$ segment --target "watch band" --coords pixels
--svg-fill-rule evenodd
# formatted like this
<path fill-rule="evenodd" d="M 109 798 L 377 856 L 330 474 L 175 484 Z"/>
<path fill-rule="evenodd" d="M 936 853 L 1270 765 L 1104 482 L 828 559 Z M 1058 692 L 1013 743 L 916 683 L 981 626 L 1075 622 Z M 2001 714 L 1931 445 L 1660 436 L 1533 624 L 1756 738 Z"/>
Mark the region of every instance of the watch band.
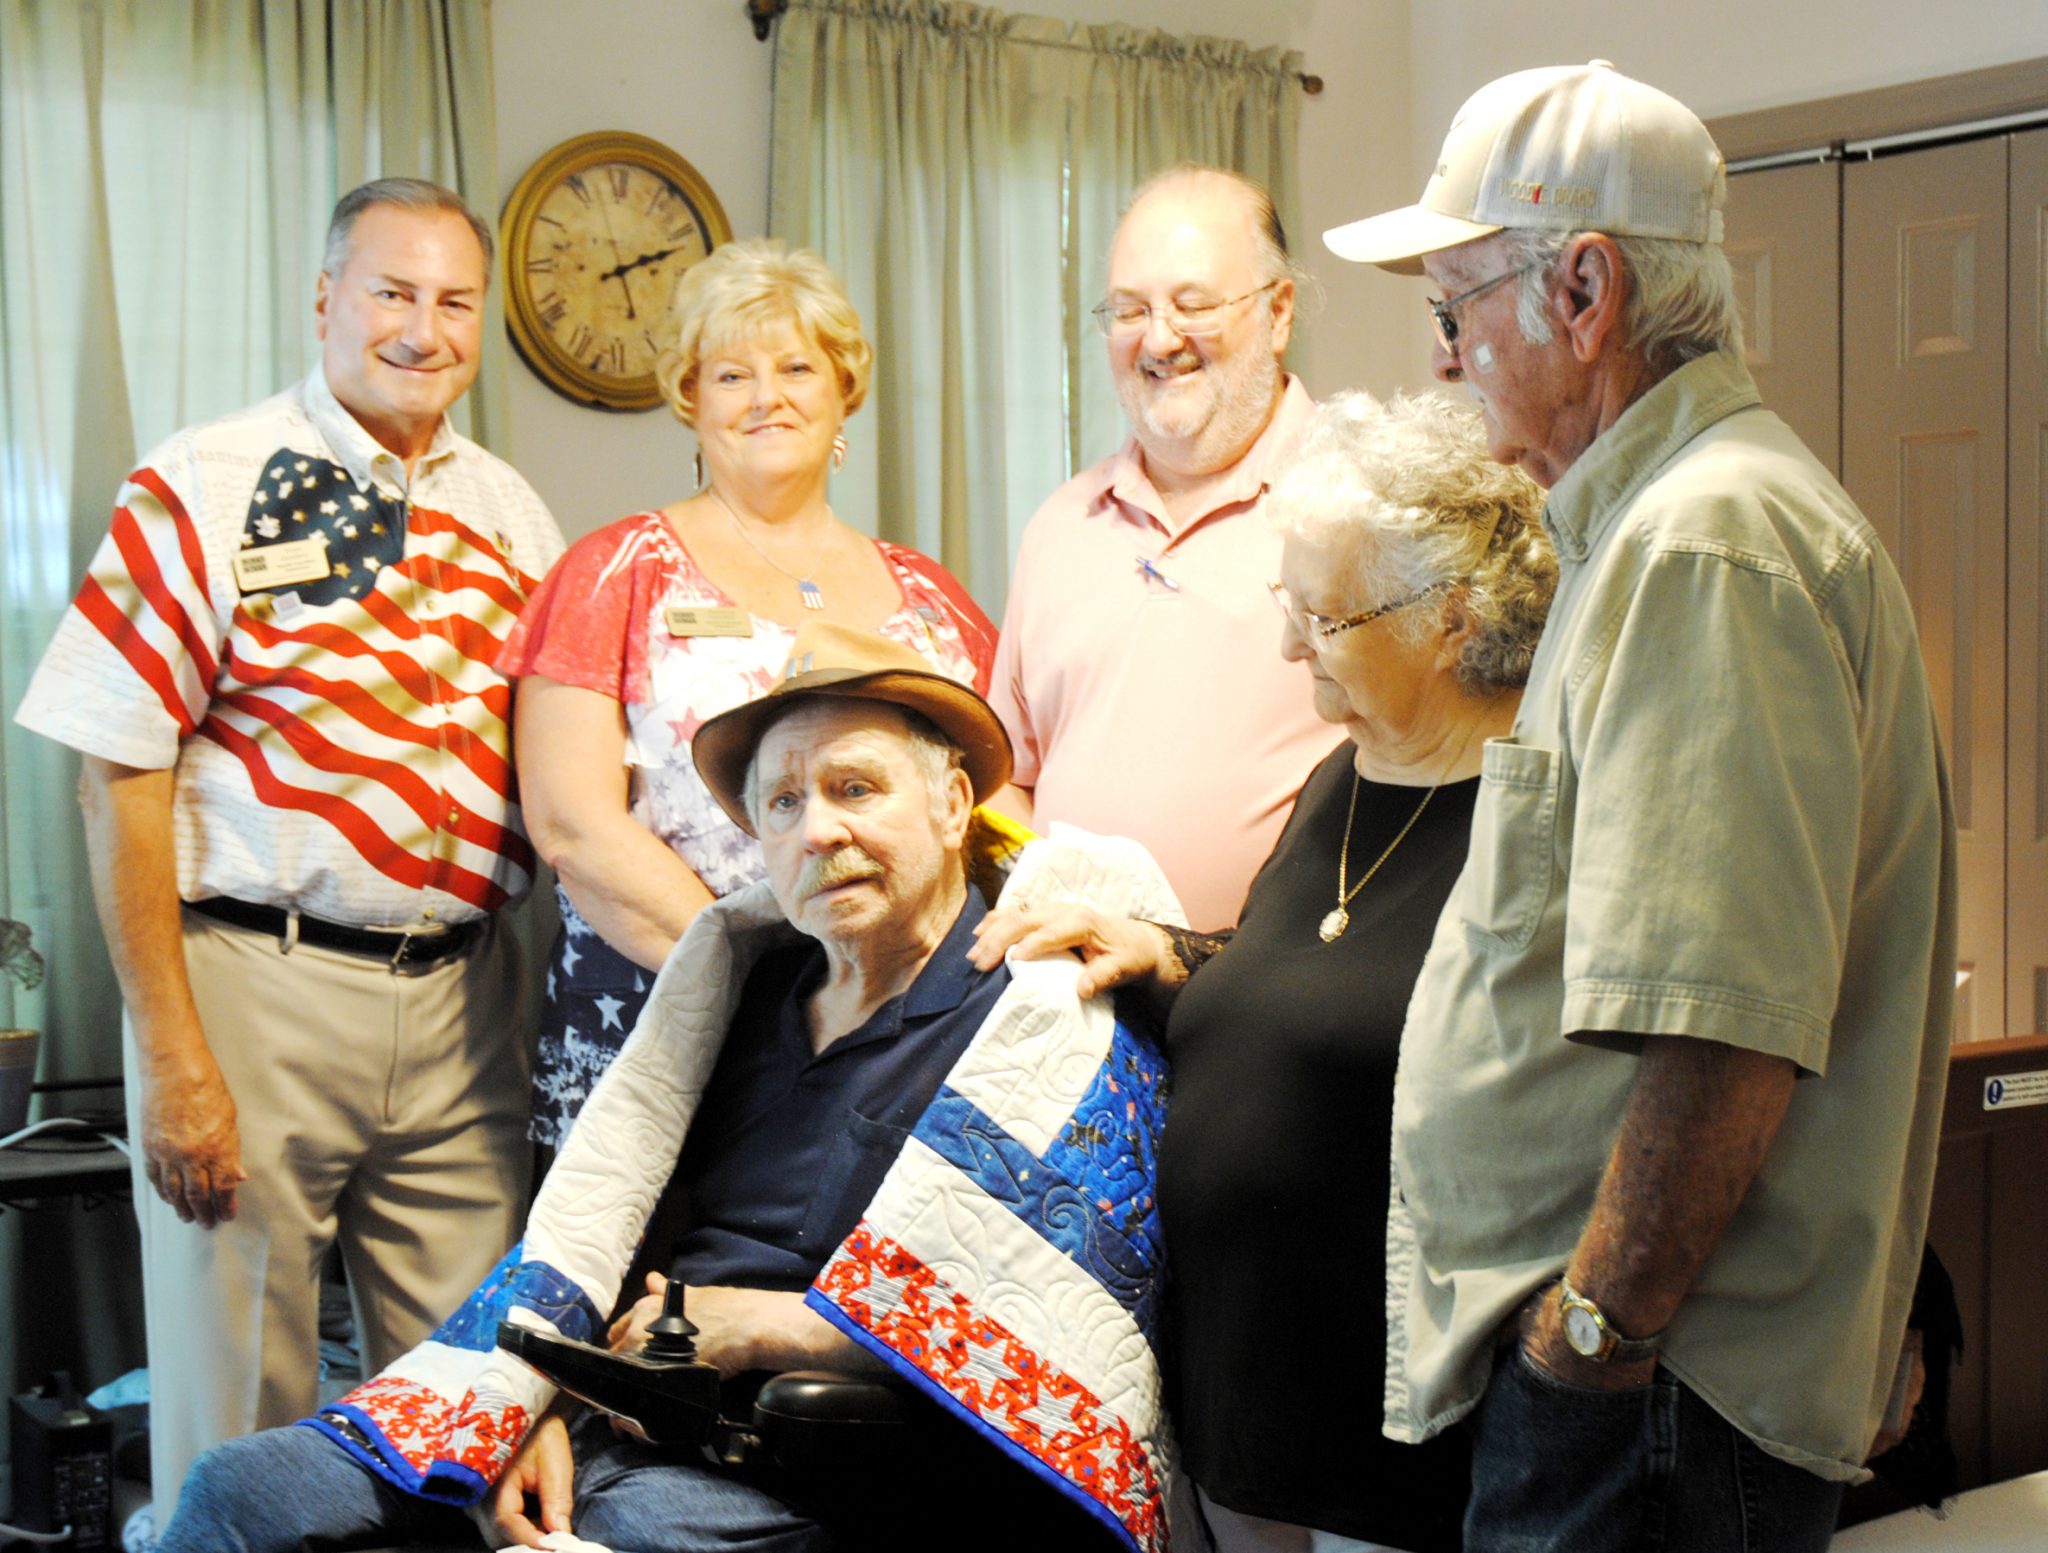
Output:
<path fill-rule="evenodd" d="M 1578 1354 L 1596 1363 L 1631 1363 L 1655 1357 L 1661 1349 L 1662 1332 L 1641 1338 L 1624 1337 L 1595 1302 L 1573 1288 L 1567 1276 L 1560 1275 L 1558 1288 L 1559 1312 L 1567 1344 Z M 1589 1325 L 1597 1340 L 1589 1344 L 1582 1340 Z"/>

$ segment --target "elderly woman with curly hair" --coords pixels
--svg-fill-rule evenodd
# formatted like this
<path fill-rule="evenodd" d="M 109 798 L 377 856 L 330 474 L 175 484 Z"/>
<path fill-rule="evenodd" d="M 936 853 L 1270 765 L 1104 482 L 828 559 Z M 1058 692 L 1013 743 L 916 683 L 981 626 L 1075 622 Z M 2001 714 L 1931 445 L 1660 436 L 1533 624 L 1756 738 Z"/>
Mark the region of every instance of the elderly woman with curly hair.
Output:
<path fill-rule="evenodd" d="M 552 959 L 535 1076 L 534 1139 L 558 1147 L 589 1089 L 625 1041 L 660 964 L 700 907 L 763 874 L 759 845 L 727 816 L 700 781 L 690 755 L 695 729 L 774 683 L 800 624 L 817 618 L 873 631 L 914 648 L 941 672 L 986 691 L 996 630 L 949 572 L 919 552 L 864 536 L 834 516 L 827 498 L 828 473 L 845 457 L 844 425 L 865 399 L 873 357 L 854 308 L 821 258 L 768 239 L 727 243 L 686 273 L 673 300 L 674 344 L 659 357 L 656 374 L 673 413 L 695 431 L 702 465 L 694 494 L 608 525 L 574 544 L 533 595 L 498 662 L 517 682 L 515 752 L 525 819 L 538 851 L 555 870 L 564 927 Z"/>
<path fill-rule="evenodd" d="M 1321 405 L 1267 501 L 1282 534 L 1280 651 L 1310 667 L 1316 711 L 1347 735 L 1309 779 L 1231 934 L 1213 937 L 1061 907 L 990 916 L 974 955 L 980 960 L 1072 950 L 1084 958 L 1083 995 L 1128 983 L 1164 1019 L 1174 1098 L 1159 1161 L 1160 1206 L 1171 1269 L 1169 1374 L 1176 1429 L 1220 1550 L 1455 1549 L 1466 1483 L 1462 1440 L 1454 1433 L 1417 1448 L 1380 1436 L 1391 1096 L 1405 1008 L 1439 913 L 1464 862 L 1485 741 L 1508 734 L 1557 580 L 1557 563 L 1537 522 L 1542 493 L 1521 473 L 1490 462 L 1478 417 L 1437 395 L 1381 403 L 1357 393 Z"/>

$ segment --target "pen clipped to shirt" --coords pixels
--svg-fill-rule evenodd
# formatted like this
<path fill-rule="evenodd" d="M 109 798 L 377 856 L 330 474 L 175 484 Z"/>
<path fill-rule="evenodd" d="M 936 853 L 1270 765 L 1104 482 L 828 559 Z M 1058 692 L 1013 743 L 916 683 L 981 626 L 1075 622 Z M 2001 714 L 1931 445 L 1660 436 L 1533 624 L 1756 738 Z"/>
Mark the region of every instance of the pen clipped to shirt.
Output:
<path fill-rule="evenodd" d="M 1136 558 L 1136 565 L 1140 574 L 1152 583 L 1172 593 L 1179 593 L 1180 584 L 1164 572 L 1151 558 L 1142 555 Z"/>

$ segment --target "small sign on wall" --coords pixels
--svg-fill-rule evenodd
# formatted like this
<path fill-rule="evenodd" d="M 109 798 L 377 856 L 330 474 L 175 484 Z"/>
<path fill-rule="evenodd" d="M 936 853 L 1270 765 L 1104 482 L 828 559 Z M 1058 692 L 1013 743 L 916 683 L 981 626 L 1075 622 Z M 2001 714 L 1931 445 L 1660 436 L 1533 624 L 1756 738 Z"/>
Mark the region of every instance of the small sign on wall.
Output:
<path fill-rule="evenodd" d="M 2029 1072 L 2009 1074 L 1988 1078 L 1984 1081 L 1983 1108 L 1987 1111 L 2048 1104 L 2048 1069 Z"/>

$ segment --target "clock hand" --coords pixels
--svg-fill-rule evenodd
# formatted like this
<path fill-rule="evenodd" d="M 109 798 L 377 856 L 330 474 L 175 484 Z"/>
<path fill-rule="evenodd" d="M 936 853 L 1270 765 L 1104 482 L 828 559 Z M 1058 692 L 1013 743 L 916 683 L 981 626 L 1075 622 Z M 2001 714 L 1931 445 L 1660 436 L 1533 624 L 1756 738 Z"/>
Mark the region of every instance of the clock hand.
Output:
<path fill-rule="evenodd" d="M 619 278 L 629 271 L 656 263 L 680 251 L 680 244 L 644 255 L 630 262 L 623 262 L 600 276 L 600 280 Z"/>
<path fill-rule="evenodd" d="M 621 287 L 626 299 L 626 316 L 630 319 L 637 319 L 637 313 L 632 301 L 630 288 L 625 278 L 625 265 L 605 273 L 601 278 L 617 280 Z"/>
<path fill-rule="evenodd" d="M 637 312 L 633 303 L 630 288 L 623 275 L 628 266 L 622 262 L 612 270 L 600 276 L 600 284 L 607 279 L 617 279 L 625 296 L 627 319 L 637 319 Z M 613 249 L 616 259 L 620 254 L 620 249 L 610 223 L 608 209 L 601 198 L 598 203 L 598 210 L 604 227 L 606 240 Z"/>

